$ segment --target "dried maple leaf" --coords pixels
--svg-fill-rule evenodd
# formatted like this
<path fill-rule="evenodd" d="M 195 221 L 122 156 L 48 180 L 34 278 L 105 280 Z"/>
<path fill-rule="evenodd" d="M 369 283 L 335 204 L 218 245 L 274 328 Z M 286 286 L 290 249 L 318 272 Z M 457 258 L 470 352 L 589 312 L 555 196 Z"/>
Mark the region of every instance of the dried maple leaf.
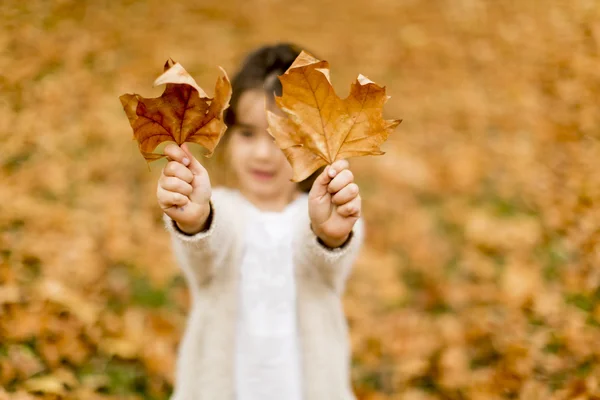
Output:
<path fill-rule="evenodd" d="M 206 148 L 209 152 L 207 156 L 211 155 L 226 129 L 223 119 L 223 112 L 228 107 L 232 89 L 230 82 L 225 71 L 221 68 L 224 75 L 217 80 L 214 97 L 209 98 L 182 66 L 170 59 L 165 64 L 164 73 L 155 80 L 154 86 L 166 84 L 166 89 L 159 98 L 144 98 L 136 94 L 125 94 L 119 97 L 134 133 L 134 138 L 138 141 L 140 152 L 148 162 L 162 158 L 164 155 L 153 153 L 157 146 L 166 141 L 172 141 L 180 145 L 187 141 L 199 144 Z"/>
<path fill-rule="evenodd" d="M 385 154 L 378 148 L 402 120 L 384 120 L 382 114 L 383 105 L 389 98 L 385 93 L 385 87 L 381 87 L 360 74 L 351 87 L 350 93 L 346 99 L 339 98 L 335 93 L 329 78 L 329 63 L 317 59 L 303 51 L 287 71 L 279 78 L 283 87 L 283 95 L 276 98 L 276 103 L 286 116 L 281 116 L 267 111 L 269 130 L 293 167 L 294 174 L 292 180 L 296 182 L 304 180 L 320 167 L 348 157 Z"/>

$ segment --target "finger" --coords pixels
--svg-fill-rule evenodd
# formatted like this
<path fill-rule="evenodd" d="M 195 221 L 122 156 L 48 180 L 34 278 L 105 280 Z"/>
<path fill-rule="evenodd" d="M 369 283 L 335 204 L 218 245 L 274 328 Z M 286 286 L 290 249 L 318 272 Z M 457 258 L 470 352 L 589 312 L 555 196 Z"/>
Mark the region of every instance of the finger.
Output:
<path fill-rule="evenodd" d="M 163 175 L 170 177 L 176 177 L 188 183 L 192 183 L 194 176 L 190 169 L 179 162 L 175 161 L 170 161 L 165 167 L 163 171 Z"/>
<path fill-rule="evenodd" d="M 332 197 L 332 203 L 336 205 L 340 206 L 349 202 L 354 199 L 358 196 L 359 190 L 358 186 L 354 183 L 350 183 L 350 184 L 344 187 L 339 191 Z"/>
<path fill-rule="evenodd" d="M 314 198 L 320 198 L 328 194 L 327 187 L 332 178 L 329 174 L 330 170 L 328 165 L 318 176 L 315 180 L 309 193 L 309 197 Z"/>
<path fill-rule="evenodd" d="M 328 189 L 329 193 L 336 193 L 346 186 L 352 183 L 354 179 L 352 172 L 348 169 L 344 169 L 336 175 L 328 185 Z"/>
<path fill-rule="evenodd" d="M 190 161 L 188 167 L 193 174 L 196 175 L 200 175 L 206 173 L 205 169 L 198 160 L 194 157 L 189 148 L 186 142 L 181 147 L 184 152 L 185 152 L 186 156 Z"/>
<path fill-rule="evenodd" d="M 163 176 L 160 180 L 160 184 L 162 188 L 168 191 L 180 193 L 186 196 L 190 196 L 193 191 L 192 185 L 188 183 L 179 178 L 175 177 L 171 177 Z"/>
<path fill-rule="evenodd" d="M 328 185 L 331 181 L 337 174 L 343 170 L 348 168 L 349 164 L 347 160 L 339 160 L 326 167 L 323 171 L 315 180 L 315 184 L 319 185 L 324 186 Z"/>
<path fill-rule="evenodd" d="M 180 207 L 184 206 L 189 203 L 189 198 L 179 193 L 168 191 L 160 187 L 158 190 L 157 196 L 159 204 L 162 209 L 165 209 L 173 207 Z"/>
<path fill-rule="evenodd" d="M 347 160 L 343 159 L 341 160 L 336 161 L 329 167 L 332 168 L 335 172 L 335 173 L 332 177 L 338 174 L 342 171 L 349 168 L 349 163 Z"/>
<path fill-rule="evenodd" d="M 358 218 L 361 214 L 361 199 L 359 195 L 357 197 L 341 206 L 337 207 L 336 211 L 340 216 L 349 218 L 350 217 L 354 217 Z"/>
<path fill-rule="evenodd" d="M 190 160 L 186 152 L 182 148 L 175 144 L 169 144 L 165 147 L 164 152 L 165 154 L 170 160 L 179 162 L 186 166 L 190 165 Z"/>

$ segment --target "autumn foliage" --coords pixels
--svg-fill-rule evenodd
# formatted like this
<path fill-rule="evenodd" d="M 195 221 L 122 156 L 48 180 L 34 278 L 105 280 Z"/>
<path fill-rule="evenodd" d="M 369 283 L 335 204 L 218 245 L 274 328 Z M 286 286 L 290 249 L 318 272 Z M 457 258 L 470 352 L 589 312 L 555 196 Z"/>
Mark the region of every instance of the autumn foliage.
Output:
<path fill-rule="evenodd" d="M 387 121 L 382 118 L 383 106 L 389 97 L 385 95 L 385 88 L 379 86 L 360 75 L 351 88 L 349 96 L 343 100 L 336 95 L 329 77 L 329 63 L 315 58 L 306 52 L 302 52 L 287 71 L 279 78 L 283 88 L 282 96 L 276 98 L 276 103 L 285 116 L 280 116 L 273 112 L 267 111 L 269 131 L 283 151 L 293 168 L 293 181 L 299 182 L 307 178 L 319 168 L 339 160 L 359 156 L 384 154 L 379 147 L 401 120 L 391 120 Z"/>
<path fill-rule="evenodd" d="M 108 2 L 9 0 L 0 3 L 0 124 L 0 399 L 167 399 L 172 388 L 176 345 L 184 328 L 189 299 L 185 284 L 173 259 L 154 194 L 163 159 L 148 172 L 117 97 L 128 91 L 158 98 L 164 90 L 147 85 L 169 56 L 181 63 L 203 88 L 213 86 L 217 64 L 233 74 L 243 55 L 258 44 L 290 39 L 332 64 L 332 85 L 342 97 L 358 71 L 387 87 L 386 118 L 402 117 L 404 121 L 381 147 L 384 156 L 351 159 L 362 194 L 368 240 L 349 282 L 344 302 L 351 330 L 353 380 L 359 399 L 543 400 L 598 399 L 600 395 L 600 144 L 600 10 L 594 1 L 503 2 L 472 0 L 443 1 L 247 2 L 144 1 Z M 217 177 L 220 168 L 214 157 L 206 162 Z"/>
<path fill-rule="evenodd" d="M 140 151 L 147 161 L 154 161 L 164 156 L 153 152 L 161 143 L 170 141 L 180 145 L 186 142 L 196 143 L 201 145 L 209 151 L 207 155 L 211 155 L 227 128 L 223 120 L 224 109 L 228 108 L 232 89 L 226 73 L 222 70 L 224 77 L 218 79 L 216 84 L 214 97 L 210 98 L 180 64 L 168 59 L 164 67 L 164 73 L 155 80 L 154 86 L 166 84 L 166 89 L 159 98 L 149 99 L 136 94 L 124 94 L 120 96 L 121 103 L 133 129 L 133 136 L 137 140 Z"/>

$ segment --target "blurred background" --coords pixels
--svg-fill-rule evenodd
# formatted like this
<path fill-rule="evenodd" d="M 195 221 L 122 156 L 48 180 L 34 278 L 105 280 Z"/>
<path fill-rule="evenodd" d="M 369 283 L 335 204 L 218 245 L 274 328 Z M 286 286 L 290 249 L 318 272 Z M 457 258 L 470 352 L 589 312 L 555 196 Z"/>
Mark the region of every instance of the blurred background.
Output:
<path fill-rule="evenodd" d="M 519 399 L 523 400 L 600 399 L 600 144 L 600 4 L 593 0 L 546 1 L 422 0 L 313 0 L 294 2 L 280 0 L 148 1 L 3 0 L 0 4 L 0 388 L 0 399 L 167 399 L 172 389 L 176 351 L 189 303 L 187 289 L 172 256 L 155 197 L 156 182 L 165 161 L 145 165 L 117 96 L 127 92 L 156 97 L 164 88 L 151 88 L 168 56 L 181 63 L 210 95 L 221 65 L 232 77 L 245 54 L 260 45 L 290 40 L 331 63 L 332 79 L 339 96 L 346 96 L 351 82 L 360 72 L 388 89 L 386 117 L 405 119 L 384 147 L 387 155 L 351 161 L 363 194 L 368 238 L 344 295 L 353 351 L 352 381 L 359 399 Z"/>

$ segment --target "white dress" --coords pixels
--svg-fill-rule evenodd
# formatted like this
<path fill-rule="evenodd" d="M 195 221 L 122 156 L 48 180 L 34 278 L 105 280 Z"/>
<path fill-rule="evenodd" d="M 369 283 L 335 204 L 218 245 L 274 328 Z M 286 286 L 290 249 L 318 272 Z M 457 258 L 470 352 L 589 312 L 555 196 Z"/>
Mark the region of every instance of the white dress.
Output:
<path fill-rule="evenodd" d="M 292 251 L 295 214 L 302 211 L 301 202 L 307 202 L 306 196 L 302 195 L 291 203 L 281 212 L 267 212 L 258 210 L 249 202 L 245 202 L 247 221 L 244 248 L 240 270 L 239 301 L 236 344 L 236 400 L 302 400 L 301 367 L 296 312 L 296 290 Z"/>

